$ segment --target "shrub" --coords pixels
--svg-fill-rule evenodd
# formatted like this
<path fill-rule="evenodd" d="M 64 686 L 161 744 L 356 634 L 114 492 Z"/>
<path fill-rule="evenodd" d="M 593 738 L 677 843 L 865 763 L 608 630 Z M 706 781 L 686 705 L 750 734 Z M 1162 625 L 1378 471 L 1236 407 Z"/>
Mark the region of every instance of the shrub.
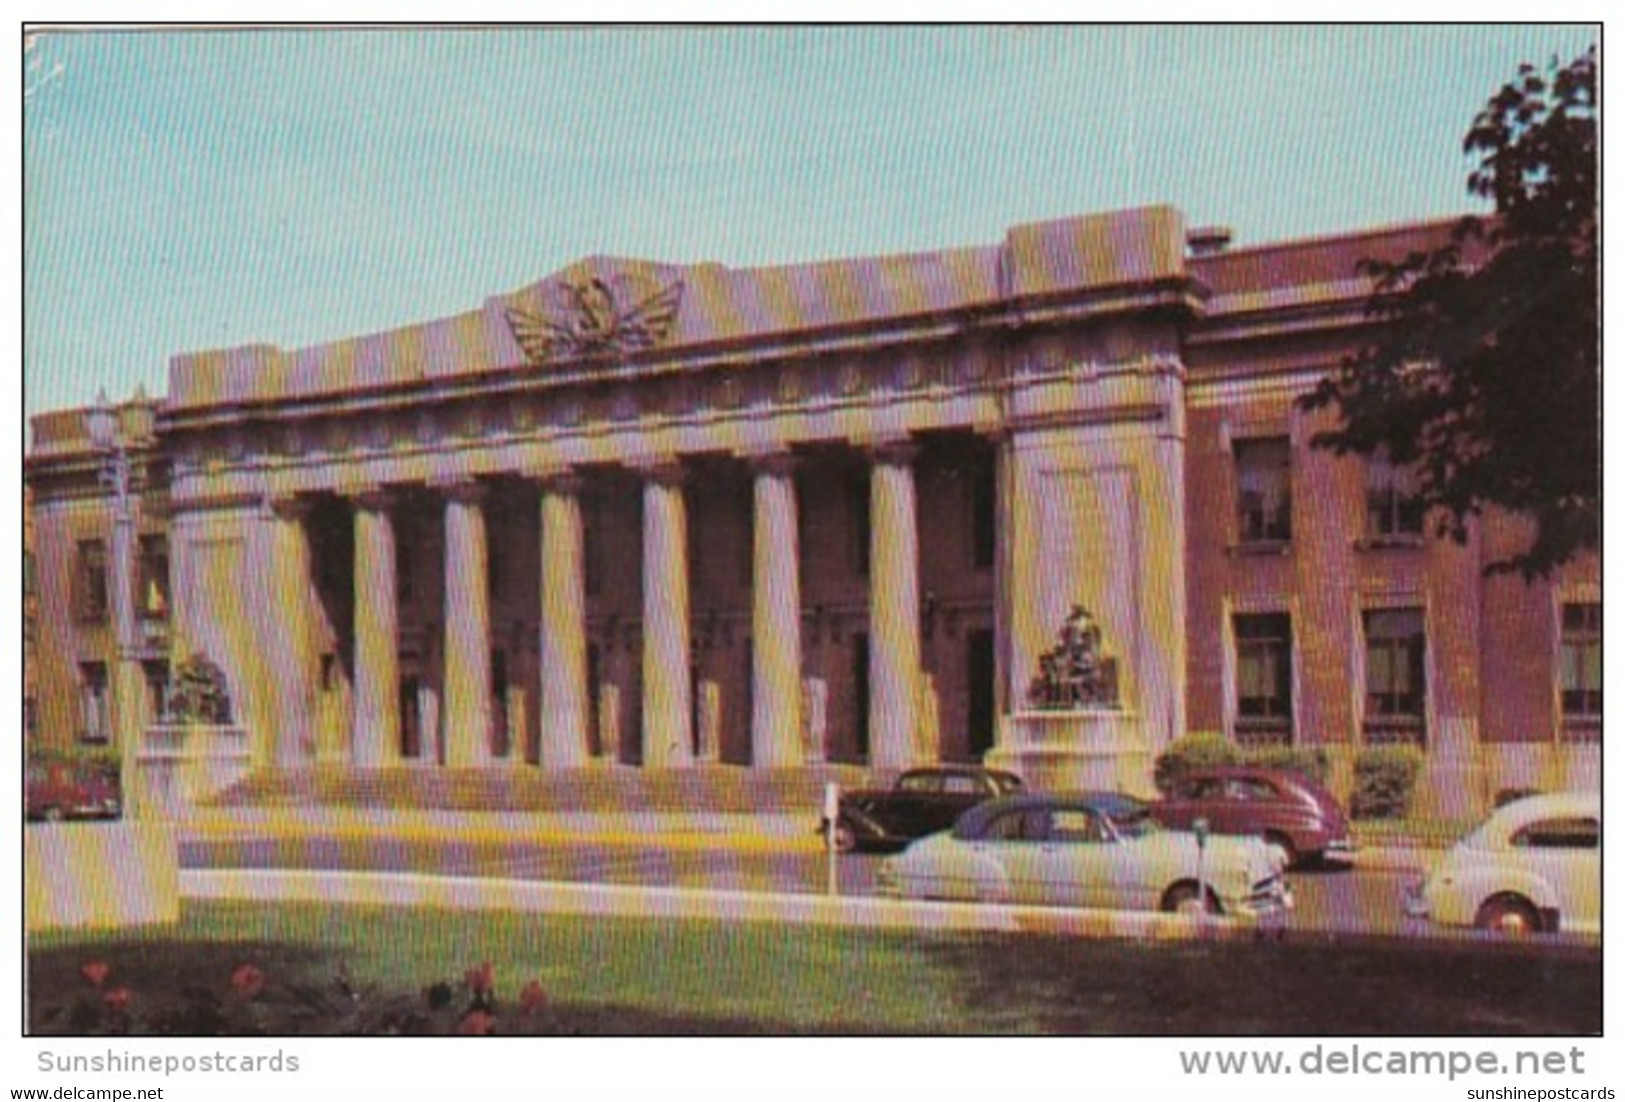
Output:
<path fill-rule="evenodd" d="M 68 747 L 32 746 L 26 749 L 27 764 L 31 766 L 62 767 L 77 775 L 98 775 L 110 779 L 116 779 L 120 772 L 120 756 L 116 750 L 94 747 Z"/>
<path fill-rule="evenodd" d="M 1190 770 L 1237 764 L 1242 760 L 1242 753 L 1235 744 L 1218 732 L 1199 732 L 1189 733 L 1174 741 L 1157 758 L 1154 765 L 1154 783 L 1159 790 L 1166 792 L 1174 780 Z"/>
<path fill-rule="evenodd" d="M 1403 818 L 1408 815 L 1417 781 L 1424 763 L 1424 756 L 1421 750 L 1413 746 L 1383 746 L 1363 748 L 1357 755 L 1354 764 L 1354 789 L 1350 803 L 1352 817 L 1363 819 L 1382 819 Z"/>
<path fill-rule="evenodd" d="M 1324 747 L 1313 747 L 1278 745 L 1258 748 L 1245 753 L 1244 760 L 1246 764 L 1267 768 L 1296 772 L 1324 786 L 1330 773 L 1330 759 Z"/>

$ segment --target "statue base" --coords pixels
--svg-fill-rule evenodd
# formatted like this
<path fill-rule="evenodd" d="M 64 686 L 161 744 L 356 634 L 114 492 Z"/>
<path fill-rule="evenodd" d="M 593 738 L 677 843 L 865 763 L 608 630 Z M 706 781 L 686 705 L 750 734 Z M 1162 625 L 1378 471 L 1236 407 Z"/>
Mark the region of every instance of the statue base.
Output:
<path fill-rule="evenodd" d="M 247 730 L 239 726 L 187 724 L 160 724 L 147 728 L 137 760 L 137 796 L 142 816 L 173 821 L 186 821 L 197 805 L 221 793 L 246 776 L 252 763 Z"/>
<path fill-rule="evenodd" d="M 999 743 L 985 756 L 985 765 L 1018 773 L 1028 788 L 1043 791 L 1119 791 L 1143 798 L 1154 798 L 1153 756 L 1137 716 L 1112 707 L 1061 710 L 1030 710 L 1016 712 L 1002 718 Z"/>

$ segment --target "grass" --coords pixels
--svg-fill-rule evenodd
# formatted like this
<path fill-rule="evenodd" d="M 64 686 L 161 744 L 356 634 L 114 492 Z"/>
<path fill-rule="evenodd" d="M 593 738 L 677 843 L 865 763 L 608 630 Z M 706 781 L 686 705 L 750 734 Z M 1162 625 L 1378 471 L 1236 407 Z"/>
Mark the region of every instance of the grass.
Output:
<path fill-rule="evenodd" d="M 1420 945 L 1305 938 L 1279 943 L 1187 943 L 1146 945 L 1025 935 L 899 933 L 800 926 L 297 904 L 188 903 L 179 926 L 164 932 L 36 935 L 29 946 L 30 1032 L 96 1032 L 105 1022 L 85 1010 L 88 985 L 79 968 L 93 958 L 111 965 L 106 985 L 128 987 L 135 1031 L 150 1029 L 158 1008 L 189 999 L 229 1000 L 229 977 L 240 964 L 252 963 L 268 977 L 263 1003 L 289 990 L 332 990 L 340 962 L 354 985 L 406 1007 L 436 980 L 457 984 L 470 966 L 493 962 L 500 1032 L 644 1034 L 741 1033 L 1040 1033 L 1117 1035 L 1588 1034 L 1601 1030 L 1600 952 L 1438 942 Z M 196 1019 L 182 1032 L 305 1032 L 349 1029 L 339 1019 L 240 1017 Z M 546 1015 L 523 1017 L 513 1011 L 519 991 L 533 979 L 549 994 Z"/>

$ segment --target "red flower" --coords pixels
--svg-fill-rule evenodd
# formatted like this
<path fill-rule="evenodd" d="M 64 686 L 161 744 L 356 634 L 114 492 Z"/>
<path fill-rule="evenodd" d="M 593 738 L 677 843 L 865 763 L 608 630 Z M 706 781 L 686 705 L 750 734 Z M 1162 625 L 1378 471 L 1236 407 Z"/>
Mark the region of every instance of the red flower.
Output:
<path fill-rule="evenodd" d="M 537 980 L 531 980 L 520 993 L 520 1007 L 524 1013 L 530 1014 L 544 1009 L 547 1003 L 547 996 L 545 991 Z"/>
<path fill-rule="evenodd" d="M 465 984 L 476 994 L 490 992 L 494 985 L 494 970 L 491 962 L 486 961 L 476 968 L 470 968 L 465 973 Z"/>
<path fill-rule="evenodd" d="M 238 966 L 231 974 L 230 984 L 233 995 L 241 1000 L 252 1000 L 264 990 L 265 978 L 261 969 L 250 963 L 245 963 Z"/>
<path fill-rule="evenodd" d="M 457 1031 L 458 1035 L 483 1036 L 495 1035 L 496 1020 L 495 1016 L 485 1010 L 475 1009 L 464 1015 L 458 1024 Z"/>
<path fill-rule="evenodd" d="M 110 1011 L 116 1013 L 122 1013 L 127 1009 L 132 997 L 128 987 L 120 986 L 105 993 L 103 997 L 106 1008 Z"/>
<path fill-rule="evenodd" d="M 110 966 L 105 962 L 98 960 L 91 960 L 81 966 L 80 973 L 84 979 L 94 987 L 101 987 L 110 970 Z"/>

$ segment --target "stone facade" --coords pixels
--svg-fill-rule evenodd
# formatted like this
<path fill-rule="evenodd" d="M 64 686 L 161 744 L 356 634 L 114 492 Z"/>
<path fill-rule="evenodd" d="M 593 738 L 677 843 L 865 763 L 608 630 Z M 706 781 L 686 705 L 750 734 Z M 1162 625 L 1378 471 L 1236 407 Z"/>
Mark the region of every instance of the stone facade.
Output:
<path fill-rule="evenodd" d="M 1482 577 L 1481 567 L 1517 528 L 1492 517 L 1462 547 L 1410 532 L 1402 509 L 1380 521 L 1368 463 L 1309 449 L 1314 425 L 1292 402 L 1356 344 L 1367 324 L 1353 262 L 1441 240 L 1445 223 L 1243 250 L 1196 248 L 1179 212 L 1163 206 L 1012 228 L 998 246 L 747 270 L 594 257 L 461 316 L 292 352 L 263 345 L 174 357 L 166 399 L 122 411 L 145 475 L 140 531 L 164 540 L 167 594 L 152 659 L 201 651 L 224 668 L 257 766 L 567 769 L 614 762 L 673 770 L 711 761 L 768 769 L 856 761 L 883 772 L 938 759 L 1024 761 L 1025 690 L 1069 607 L 1090 608 L 1118 671 L 1117 751 L 1138 764 L 1189 728 L 1338 748 L 1394 739 L 1422 744 L 1472 799 L 1522 770 L 1580 780 L 1597 732 L 1562 671 L 1590 659 L 1577 631 L 1599 599 L 1597 564 L 1579 564 L 1551 585 Z M 85 681 L 111 645 L 93 607 L 73 604 L 106 515 L 80 410 L 39 416 L 28 466 L 40 561 L 40 738 L 63 743 L 84 736 Z"/>

